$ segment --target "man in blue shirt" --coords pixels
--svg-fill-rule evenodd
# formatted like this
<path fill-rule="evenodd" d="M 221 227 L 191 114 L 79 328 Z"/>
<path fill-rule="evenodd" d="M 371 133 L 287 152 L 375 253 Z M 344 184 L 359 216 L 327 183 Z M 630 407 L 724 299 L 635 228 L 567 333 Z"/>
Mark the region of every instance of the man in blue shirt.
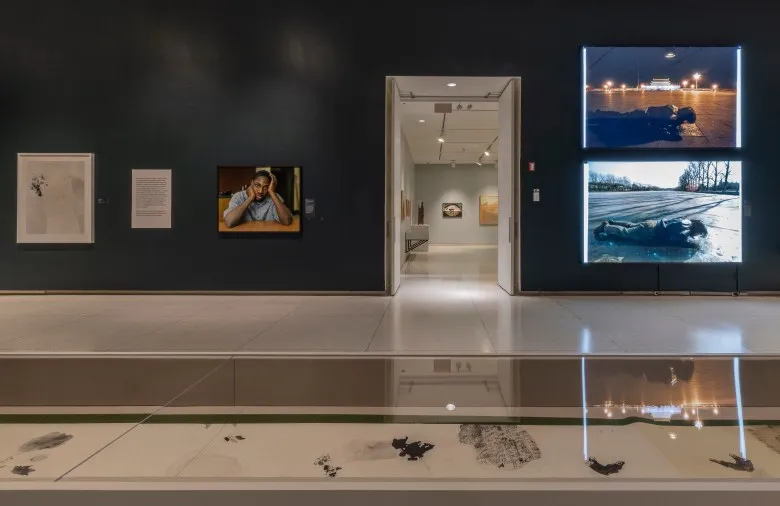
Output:
<path fill-rule="evenodd" d="M 290 225 L 293 221 L 292 214 L 283 201 L 282 197 L 276 193 L 277 179 L 270 171 L 263 170 L 256 173 L 246 190 L 235 193 L 232 197 L 228 207 L 223 214 L 224 221 L 229 229 L 242 223 L 254 221 L 274 221 L 284 225 Z"/>
<path fill-rule="evenodd" d="M 708 236 L 707 226 L 701 221 L 696 219 L 673 218 L 673 219 L 649 220 L 637 223 L 611 220 L 604 222 L 592 232 L 598 240 L 620 240 L 650 246 L 671 246 L 696 248 L 700 246 L 696 238 Z"/>

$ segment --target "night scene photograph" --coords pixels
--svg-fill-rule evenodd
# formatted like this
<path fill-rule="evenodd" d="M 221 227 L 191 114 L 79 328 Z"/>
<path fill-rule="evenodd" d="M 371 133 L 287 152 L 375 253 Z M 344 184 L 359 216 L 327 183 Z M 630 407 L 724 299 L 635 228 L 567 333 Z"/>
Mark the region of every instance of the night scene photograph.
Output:
<path fill-rule="evenodd" d="M 737 116 L 738 84 L 738 47 L 587 47 L 584 51 L 585 65 L 586 127 L 585 148 L 738 148 L 738 120 Z"/>
<path fill-rule="evenodd" d="M 585 240 L 585 261 L 596 263 L 729 263 L 742 261 L 741 163 L 737 161 L 706 161 L 610 162 L 590 162 L 585 165 L 585 191 L 586 213 Z"/>

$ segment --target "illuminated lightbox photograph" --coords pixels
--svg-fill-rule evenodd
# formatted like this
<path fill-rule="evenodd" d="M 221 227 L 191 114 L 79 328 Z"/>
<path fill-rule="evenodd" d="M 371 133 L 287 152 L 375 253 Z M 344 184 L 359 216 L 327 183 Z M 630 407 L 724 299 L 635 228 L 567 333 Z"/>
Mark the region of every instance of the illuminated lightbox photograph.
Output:
<path fill-rule="evenodd" d="M 741 49 L 734 47 L 586 47 L 582 49 L 583 99 L 583 148 L 741 148 L 740 70 L 741 62 Z"/>
<path fill-rule="evenodd" d="M 584 262 L 599 263 L 730 263 L 742 261 L 742 186 L 741 161 L 677 161 L 673 162 L 589 162 L 584 165 Z"/>

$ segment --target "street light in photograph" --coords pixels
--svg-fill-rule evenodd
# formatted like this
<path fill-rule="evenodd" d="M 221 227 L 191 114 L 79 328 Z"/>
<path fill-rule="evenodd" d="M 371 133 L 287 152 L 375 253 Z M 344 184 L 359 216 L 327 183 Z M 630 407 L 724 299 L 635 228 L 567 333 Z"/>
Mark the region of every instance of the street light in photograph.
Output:
<path fill-rule="evenodd" d="M 695 87 L 697 90 L 698 86 L 698 82 L 701 77 L 701 74 L 697 72 L 693 76 L 694 81 L 695 80 Z"/>
<path fill-rule="evenodd" d="M 613 82 L 611 81 L 607 81 L 606 84 L 606 88 L 609 92 L 613 85 Z"/>
<path fill-rule="evenodd" d="M 718 85 L 717 84 L 713 84 L 712 87 L 713 91 L 717 91 L 718 87 Z"/>
<path fill-rule="evenodd" d="M 684 88 L 688 86 L 689 81 L 687 80 L 683 80 L 682 83 L 682 87 Z"/>
<path fill-rule="evenodd" d="M 627 87 L 626 84 L 621 84 L 621 88 L 624 92 L 625 91 Z"/>

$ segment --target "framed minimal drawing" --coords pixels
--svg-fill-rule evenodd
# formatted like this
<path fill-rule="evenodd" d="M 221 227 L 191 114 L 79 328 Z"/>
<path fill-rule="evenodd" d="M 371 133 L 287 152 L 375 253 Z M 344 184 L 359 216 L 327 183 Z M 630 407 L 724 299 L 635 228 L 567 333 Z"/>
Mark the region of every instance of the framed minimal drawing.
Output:
<path fill-rule="evenodd" d="M 462 203 L 442 203 L 442 214 L 443 218 L 462 218 Z"/>
<path fill-rule="evenodd" d="M 498 225 L 498 196 L 494 195 L 481 195 L 479 203 L 479 225 Z"/>
<path fill-rule="evenodd" d="M 67 243 L 94 243 L 94 211 L 93 202 L 94 154 L 32 154 L 20 153 L 17 158 L 17 243 L 37 243 L 42 244 Z"/>

